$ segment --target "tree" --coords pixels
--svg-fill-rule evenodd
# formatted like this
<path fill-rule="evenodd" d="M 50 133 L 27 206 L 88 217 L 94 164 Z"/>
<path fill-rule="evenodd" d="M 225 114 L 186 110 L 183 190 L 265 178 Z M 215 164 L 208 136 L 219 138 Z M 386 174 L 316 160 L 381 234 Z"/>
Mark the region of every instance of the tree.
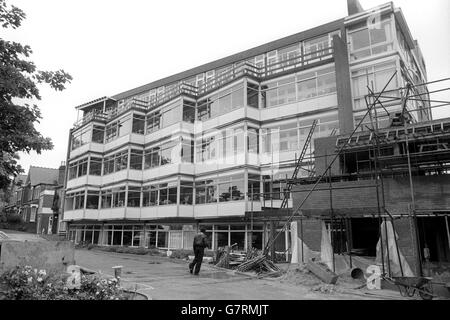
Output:
<path fill-rule="evenodd" d="M 0 39 L 0 188 L 5 189 L 11 182 L 12 178 L 24 170 L 17 164 L 18 152 L 29 152 L 33 150 L 40 154 L 42 150 L 50 150 L 54 147 L 50 138 L 41 135 L 34 126 L 41 118 L 40 108 L 35 104 L 30 104 L 32 99 L 41 100 L 37 84 L 46 83 L 59 92 L 64 90 L 66 84 L 71 82 L 72 77 L 63 70 L 55 71 L 44 71 L 38 70 L 33 62 L 28 59 L 32 53 L 30 46 Z M 26 14 L 20 9 L 12 5 L 8 7 L 5 0 L 0 0 L 0 23 L 2 28 L 10 28 L 15 29 L 20 27 L 22 20 L 26 19 Z"/>

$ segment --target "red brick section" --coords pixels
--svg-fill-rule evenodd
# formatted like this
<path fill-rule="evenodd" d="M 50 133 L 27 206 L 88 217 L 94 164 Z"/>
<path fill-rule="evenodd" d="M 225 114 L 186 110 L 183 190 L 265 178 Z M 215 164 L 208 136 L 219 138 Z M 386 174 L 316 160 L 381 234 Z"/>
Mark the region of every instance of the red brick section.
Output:
<path fill-rule="evenodd" d="M 373 214 L 377 212 L 366 212 L 368 207 L 377 208 L 377 200 L 375 184 L 375 180 L 362 180 L 334 183 L 332 184 L 333 188 L 332 192 L 333 198 L 333 209 L 338 210 L 352 209 L 348 211 L 353 215 Z M 423 177 L 413 177 L 416 210 L 448 210 L 450 207 L 450 178 L 445 176 L 423 176 Z M 408 213 L 408 207 L 411 202 L 409 179 L 406 177 L 402 178 L 385 178 L 384 180 L 386 207 L 391 213 L 395 215 Z M 321 183 L 317 187 L 311 194 L 302 207 L 302 209 L 307 210 L 314 214 L 314 210 L 318 210 L 316 214 L 324 214 L 320 210 L 330 209 L 330 191 L 326 190 L 330 185 L 326 183 Z M 313 185 L 301 185 L 293 188 L 294 209 L 298 206 L 307 195 Z M 353 209 L 361 209 L 359 214 L 358 211 Z M 380 195 L 380 205 L 381 203 L 381 193 Z"/>
<path fill-rule="evenodd" d="M 307 245 L 309 249 L 316 251 L 320 251 L 321 241 L 321 221 L 316 219 L 304 219 L 302 223 L 303 227 L 303 242 Z M 301 239 L 301 234 L 300 221 L 297 221 L 297 225 L 298 235 Z"/>
<path fill-rule="evenodd" d="M 397 241 L 398 246 L 401 252 L 407 261 L 412 271 L 415 273 L 416 267 L 416 260 L 414 256 L 414 242 L 412 238 L 412 234 L 411 231 L 409 218 L 401 218 L 399 219 L 395 219 L 394 222 L 395 230 L 399 237 Z"/>

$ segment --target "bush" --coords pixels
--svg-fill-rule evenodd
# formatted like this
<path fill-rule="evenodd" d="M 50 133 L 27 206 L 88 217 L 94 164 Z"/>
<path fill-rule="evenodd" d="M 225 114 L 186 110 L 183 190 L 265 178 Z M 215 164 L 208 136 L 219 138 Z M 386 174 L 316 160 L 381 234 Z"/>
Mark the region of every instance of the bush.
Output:
<path fill-rule="evenodd" d="M 126 300 L 127 296 L 119 285 L 116 279 L 102 279 L 95 275 L 81 275 L 81 284 L 80 289 L 69 289 L 66 285 L 66 281 L 69 275 L 67 274 L 49 274 L 44 270 L 33 269 L 31 266 L 16 266 L 18 267 L 4 273 L 0 278 L 0 282 L 5 289 L 4 295 L 6 299 L 15 300 Z"/>
<path fill-rule="evenodd" d="M 10 214 L 6 216 L 6 222 L 13 224 L 18 224 L 23 222 L 21 216 L 17 214 L 13 213 L 15 214 Z"/>

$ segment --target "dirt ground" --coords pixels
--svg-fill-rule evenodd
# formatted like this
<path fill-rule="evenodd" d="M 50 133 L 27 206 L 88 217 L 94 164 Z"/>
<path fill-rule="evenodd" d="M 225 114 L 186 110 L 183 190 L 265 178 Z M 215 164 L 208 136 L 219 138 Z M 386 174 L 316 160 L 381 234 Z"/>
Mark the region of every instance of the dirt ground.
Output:
<path fill-rule="evenodd" d="M 335 286 L 324 284 L 301 266 L 284 264 L 281 268 L 288 271 L 280 278 L 258 278 L 252 273 L 238 273 L 234 271 L 216 267 L 210 264 L 203 264 L 199 277 L 189 273 L 188 266 L 188 261 L 156 256 L 115 253 L 82 249 L 76 251 L 75 258 L 77 264 L 86 268 L 100 272 L 108 277 L 113 275 L 112 267 L 118 265 L 123 266 L 122 276 L 121 280 L 124 286 L 148 295 L 149 299 L 160 300 L 238 300 L 243 299 L 254 300 L 382 300 L 403 299 L 398 292 L 387 290 L 377 290 L 377 292 L 370 292 L 366 289 L 353 290 L 362 283 L 342 277 Z"/>

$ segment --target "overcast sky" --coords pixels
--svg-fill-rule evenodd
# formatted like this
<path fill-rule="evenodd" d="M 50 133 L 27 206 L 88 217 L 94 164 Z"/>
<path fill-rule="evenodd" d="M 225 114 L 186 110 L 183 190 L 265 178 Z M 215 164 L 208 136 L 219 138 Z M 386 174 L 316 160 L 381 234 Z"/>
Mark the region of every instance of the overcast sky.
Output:
<path fill-rule="evenodd" d="M 64 69 L 75 78 L 64 92 L 55 92 L 42 85 L 41 90 L 42 99 L 39 103 L 43 118 L 37 128 L 44 136 L 52 138 L 55 149 L 41 153 L 21 154 L 20 163 L 27 173 L 30 165 L 49 167 L 58 167 L 66 158 L 69 130 L 76 120 L 77 114 L 74 107 L 100 97 L 113 95 L 208 62 L 347 16 L 347 0 L 316 0 L 312 1 L 286 0 L 233 0 L 223 1 L 201 0 L 172 0 L 154 1 L 132 0 L 63 0 L 8 0 L 8 4 L 14 4 L 26 12 L 27 18 L 19 29 L 3 32 L 5 38 L 30 45 L 33 50 L 32 59 L 41 70 L 53 70 Z M 450 77 L 450 0 L 395 0 L 394 5 L 401 8 L 414 38 L 418 40 L 424 55 L 430 80 Z M 359 0 L 365 10 L 387 2 L 382 0 Z M 437 110 L 435 117 L 450 116 L 450 106 L 447 110 Z"/>

